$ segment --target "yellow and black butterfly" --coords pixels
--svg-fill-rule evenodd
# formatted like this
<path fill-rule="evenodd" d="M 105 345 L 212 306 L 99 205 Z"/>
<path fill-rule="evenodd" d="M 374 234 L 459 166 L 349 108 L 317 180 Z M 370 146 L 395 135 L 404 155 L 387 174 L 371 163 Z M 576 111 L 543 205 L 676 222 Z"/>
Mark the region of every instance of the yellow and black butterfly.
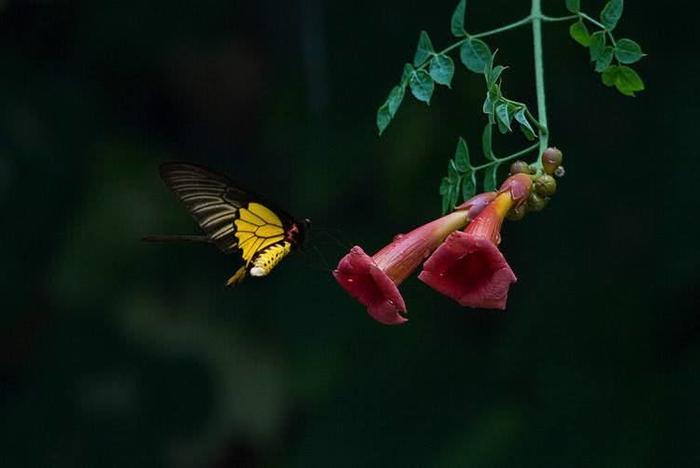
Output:
<path fill-rule="evenodd" d="M 227 286 L 238 284 L 248 275 L 256 277 L 266 276 L 293 250 L 302 248 L 308 239 L 310 220 L 297 221 L 291 216 L 251 192 L 244 190 L 223 175 L 194 164 L 179 162 L 168 162 L 160 166 L 160 175 L 167 186 L 184 205 L 206 234 L 198 236 L 150 236 L 143 239 L 150 241 L 190 241 L 214 243 L 224 254 L 237 254 L 242 264 L 227 282 Z"/>

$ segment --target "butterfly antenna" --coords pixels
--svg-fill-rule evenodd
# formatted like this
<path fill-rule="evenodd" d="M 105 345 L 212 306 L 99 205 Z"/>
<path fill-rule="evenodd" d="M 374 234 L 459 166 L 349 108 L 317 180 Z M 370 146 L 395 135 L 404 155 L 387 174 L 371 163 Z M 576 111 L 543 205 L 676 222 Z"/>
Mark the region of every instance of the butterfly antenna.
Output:
<path fill-rule="evenodd" d="M 330 265 L 322 251 L 316 245 L 312 245 L 312 247 L 318 254 L 318 255 L 323 263 L 325 268 L 323 269 L 326 271 L 331 271 L 332 269 Z"/>
<path fill-rule="evenodd" d="M 336 231 L 337 233 L 341 233 L 342 231 L 338 229 L 333 230 L 328 228 L 318 228 L 317 231 L 320 234 L 324 234 L 342 248 L 346 250 L 350 249 L 351 244 L 344 239 L 339 238 L 339 237 L 332 234 L 332 231 Z"/>
<path fill-rule="evenodd" d="M 142 241 L 150 243 L 167 243 L 176 242 L 183 243 L 181 242 L 194 243 L 210 243 L 214 242 L 207 236 L 205 235 L 153 235 L 149 236 L 143 236 Z"/>

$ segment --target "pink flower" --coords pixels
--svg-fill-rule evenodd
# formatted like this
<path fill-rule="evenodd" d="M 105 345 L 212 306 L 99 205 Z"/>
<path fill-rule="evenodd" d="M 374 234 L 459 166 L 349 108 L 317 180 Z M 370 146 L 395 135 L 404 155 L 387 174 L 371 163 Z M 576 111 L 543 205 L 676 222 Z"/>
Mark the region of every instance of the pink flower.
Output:
<path fill-rule="evenodd" d="M 392 242 L 370 257 L 360 246 L 354 246 L 346 256 L 341 259 L 333 275 L 338 283 L 349 293 L 367 308 L 369 314 L 378 321 L 388 325 L 405 323 L 407 319 L 401 314 L 406 314 L 406 307 L 398 287 L 435 249 L 451 233 L 463 227 L 493 200 L 496 194 L 492 192 L 478 195 L 460 206 L 450 214 L 422 226 L 406 234 L 398 234 Z"/>
<path fill-rule="evenodd" d="M 419 279 L 438 291 L 455 300 L 462 305 L 472 307 L 505 309 L 509 287 L 518 280 L 497 246 L 500 242 L 500 231 L 503 219 L 509 211 L 526 201 L 532 184 L 531 178 L 524 174 L 517 174 L 508 178 L 502 185 L 496 197 L 471 222 L 463 232 L 453 232 L 425 263 Z"/>

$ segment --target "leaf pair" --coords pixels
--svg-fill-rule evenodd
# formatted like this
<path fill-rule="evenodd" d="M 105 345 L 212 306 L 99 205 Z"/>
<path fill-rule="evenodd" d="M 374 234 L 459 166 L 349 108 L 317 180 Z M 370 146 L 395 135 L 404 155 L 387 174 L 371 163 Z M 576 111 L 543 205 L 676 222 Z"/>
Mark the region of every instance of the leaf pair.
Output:
<path fill-rule="evenodd" d="M 600 23 L 605 29 L 590 33 L 583 19 L 592 21 L 590 17 L 580 12 L 580 2 L 576 0 L 566 0 L 567 7 L 570 11 L 579 15 L 579 19 L 569 27 L 570 37 L 583 46 L 589 48 L 590 59 L 594 64 L 595 71 L 600 73 L 604 84 L 608 86 L 614 86 L 623 94 L 631 96 L 636 92 L 644 90 L 644 84 L 641 78 L 632 68 L 623 65 L 636 63 L 645 55 L 639 44 L 632 40 L 626 38 L 615 41 L 612 32 L 617 25 L 622 15 L 624 5 L 623 0 L 611 0 L 607 2 L 600 15 Z M 613 60 L 617 60 L 617 65 L 613 64 Z M 611 43 L 608 45 L 608 37 Z"/>
<path fill-rule="evenodd" d="M 436 53 L 429 36 L 426 31 L 422 31 L 419 36 L 419 40 L 414 57 L 414 67 L 424 67 L 428 61 L 428 74 L 432 80 L 436 83 L 450 87 L 454 72 L 454 63 L 451 57 L 443 53 Z"/>
<path fill-rule="evenodd" d="M 615 86 L 620 93 L 630 96 L 635 96 L 635 92 L 643 91 L 646 88 L 641 78 L 636 71 L 627 66 L 621 65 L 608 67 L 602 74 L 602 80 L 605 85 L 610 87 Z"/>

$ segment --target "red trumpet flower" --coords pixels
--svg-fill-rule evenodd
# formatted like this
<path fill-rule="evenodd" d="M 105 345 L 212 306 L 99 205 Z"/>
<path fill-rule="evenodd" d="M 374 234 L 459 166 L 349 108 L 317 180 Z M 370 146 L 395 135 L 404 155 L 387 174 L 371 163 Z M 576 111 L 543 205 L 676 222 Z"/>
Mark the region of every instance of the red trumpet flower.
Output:
<path fill-rule="evenodd" d="M 370 257 L 360 246 L 354 246 L 346 256 L 341 259 L 333 275 L 338 283 L 349 293 L 367 308 L 369 314 L 378 321 L 387 325 L 404 323 L 408 320 L 401 314 L 406 314 L 406 307 L 398 287 L 440 244 L 449 234 L 463 227 L 493 200 L 496 194 L 492 192 L 478 195 L 459 207 L 453 212 L 436 220 L 426 224 L 406 234 L 398 234 L 392 242 Z"/>
<path fill-rule="evenodd" d="M 452 298 L 462 305 L 470 307 L 505 309 L 509 287 L 518 280 L 497 246 L 500 242 L 500 231 L 503 219 L 510 210 L 526 202 L 532 185 L 531 177 L 522 173 L 510 177 L 503 183 L 496 196 L 470 223 L 463 232 L 453 232 L 425 263 L 419 279 L 438 291 Z"/>

